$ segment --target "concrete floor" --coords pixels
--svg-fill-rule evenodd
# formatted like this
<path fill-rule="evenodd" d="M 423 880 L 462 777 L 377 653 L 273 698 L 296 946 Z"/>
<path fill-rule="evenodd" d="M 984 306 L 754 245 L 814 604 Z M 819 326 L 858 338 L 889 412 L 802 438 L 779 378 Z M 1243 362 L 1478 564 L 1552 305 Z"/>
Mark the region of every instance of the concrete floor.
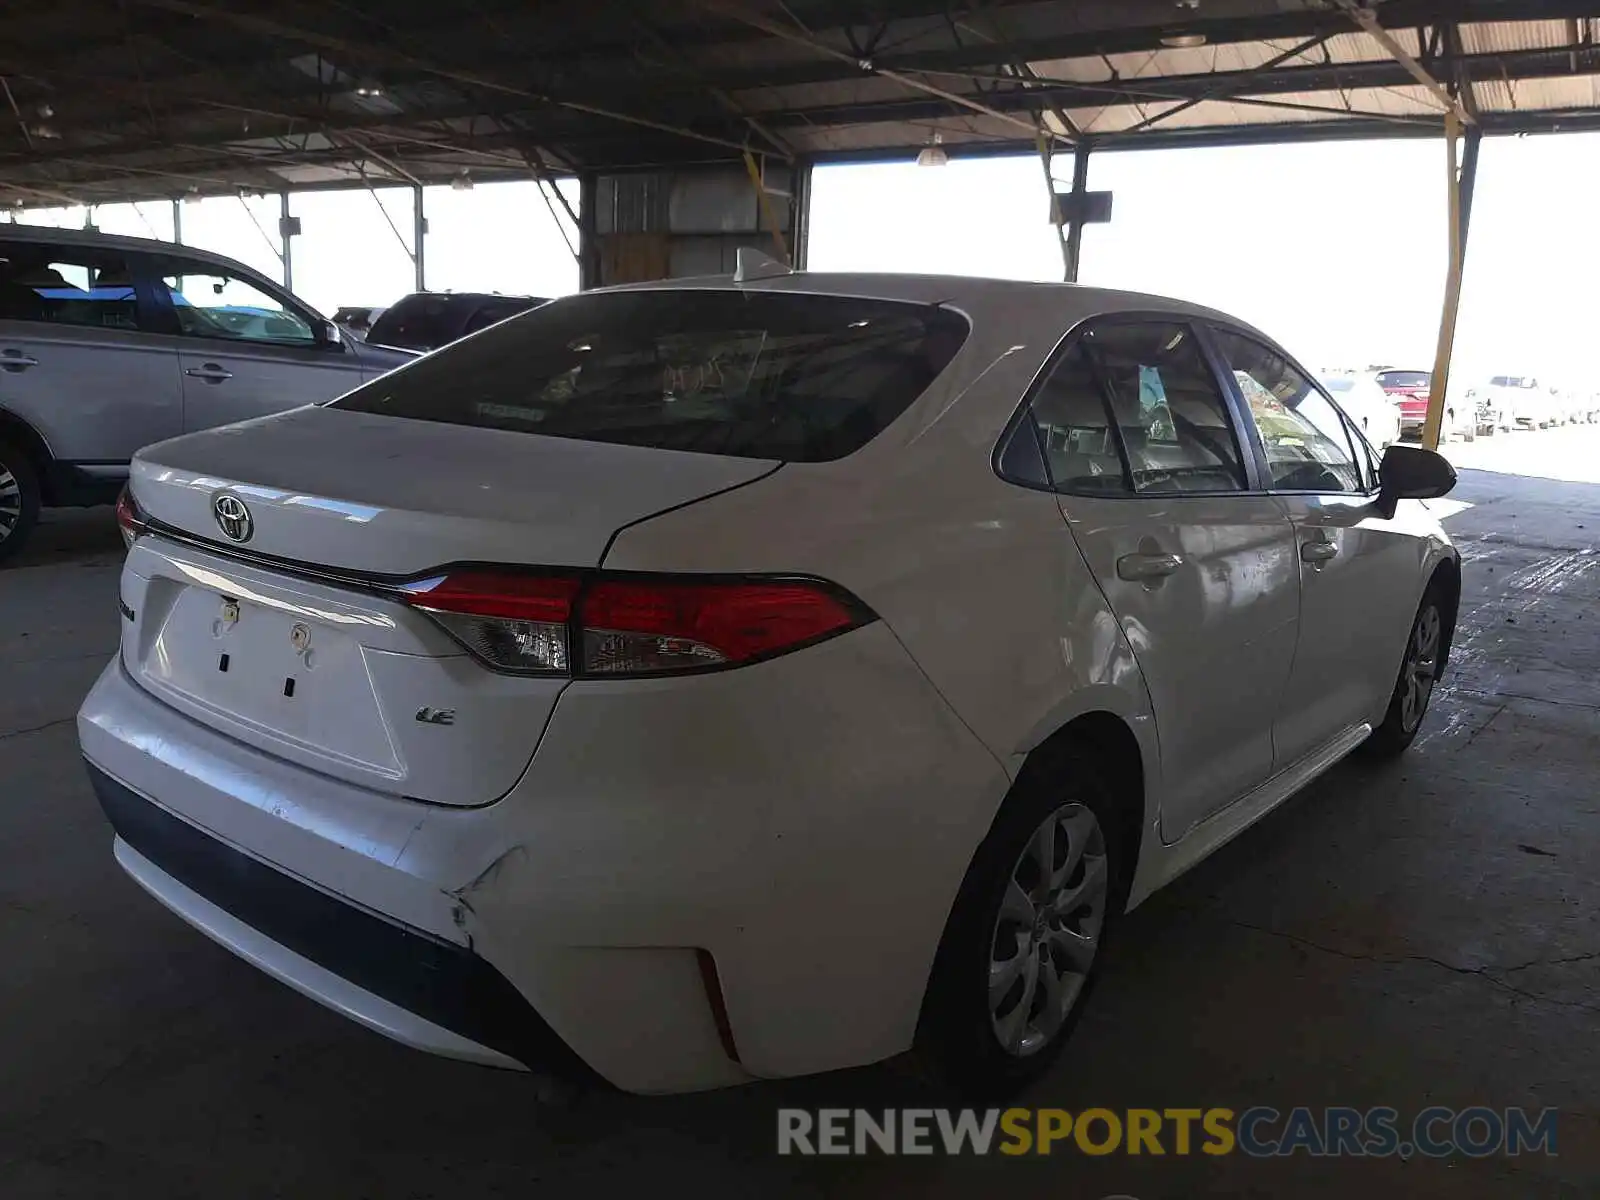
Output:
<path fill-rule="evenodd" d="M 296 1200 L 610 1194 L 691 1180 L 703 1194 L 959 1196 L 1018 1186 L 1064 1200 L 1124 1193 L 1139 1197 L 1600 1196 L 1600 680 L 1600 486 L 1496 474 L 1496 467 L 1600 479 L 1600 427 L 1501 438 L 1453 452 L 1486 470 L 1465 473 L 1454 499 L 1471 504 L 1447 521 L 1466 558 L 1466 591 L 1453 673 L 1415 749 L 1397 766 L 1346 763 L 1128 919 L 1095 999 L 1058 1070 L 1024 1102 L 1073 1108 L 1232 1105 L 1559 1106 L 1558 1156 L 1439 1161 L 1182 1158 L 805 1161 L 773 1157 L 776 1105 L 916 1103 L 903 1075 L 885 1068 L 704 1096 L 651 1100 L 599 1095 L 567 1110 L 538 1106 L 526 1078 L 425 1058 L 351 1026 L 247 967 L 161 910 L 120 875 L 77 759 L 72 712 L 117 638 L 114 583 L 120 548 L 106 513 L 54 514 L 25 560 L 0 573 L 0 1010 L 0 1197 L 148 1198 L 296 1196 Z"/>

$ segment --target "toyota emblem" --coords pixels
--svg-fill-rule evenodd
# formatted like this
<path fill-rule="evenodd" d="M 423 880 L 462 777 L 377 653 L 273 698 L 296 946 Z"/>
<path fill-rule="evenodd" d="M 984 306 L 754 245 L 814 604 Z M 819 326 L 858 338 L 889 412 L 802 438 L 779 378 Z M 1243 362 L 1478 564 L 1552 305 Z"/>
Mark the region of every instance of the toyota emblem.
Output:
<path fill-rule="evenodd" d="M 242 500 L 231 494 L 224 493 L 216 496 L 213 501 L 213 511 L 215 520 L 219 528 L 226 537 L 233 541 L 242 543 L 248 541 L 253 533 L 253 519 L 249 509 Z"/>

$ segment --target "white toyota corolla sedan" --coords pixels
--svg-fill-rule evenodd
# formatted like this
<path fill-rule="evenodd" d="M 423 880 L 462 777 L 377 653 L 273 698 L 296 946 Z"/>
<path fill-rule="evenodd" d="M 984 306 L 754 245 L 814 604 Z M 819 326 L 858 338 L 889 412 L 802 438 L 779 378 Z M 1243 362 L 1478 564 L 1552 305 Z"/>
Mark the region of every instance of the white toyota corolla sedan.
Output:
<path fill-rule="evenodd" d="M 1361 745 L 1398 753 L 1414 738 L 1449 649 L 1460 585 L 1458 556 L 1425 503 L 1455 482 L 1440 456 L 1397 445 L 1381 461 L 1326 394 L 1270 339 L 1225 315 L 1153 297 L 1082 288 L 954 278 L 791 274 L 757 270 L 740 277 L 630 287 L 562 299 L 395 371 L 333 402 L 166 442 L 140 453 L 118 513 L 131 548 L 120 583 L 121 649 L 81 707 L 80 740 L 124 870 L 174 912 L 271 975 L 371 1028 L 426 1051 L 503 1067 L 576 1071 L 637 1093 L 697 1089 L 863 1064 L 913 1049 L 969 1091 L 1002 1091 L 1040 1073 L 1067 1036 L 1119 916 Z"/>

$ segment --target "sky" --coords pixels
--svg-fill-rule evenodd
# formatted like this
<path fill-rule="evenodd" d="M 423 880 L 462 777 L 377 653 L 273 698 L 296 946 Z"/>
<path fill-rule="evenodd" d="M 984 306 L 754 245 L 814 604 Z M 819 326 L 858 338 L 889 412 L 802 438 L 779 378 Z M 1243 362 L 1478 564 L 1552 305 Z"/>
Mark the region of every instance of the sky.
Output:
<path fill-rule="evenodd" d="M 1429 369 L 1435 356 L 1447 258 L 1445 148 L 1441 139 L 1192 150 L 1098 152 L 1090 158 L 1089 187 L 1113 192 L 1113 220 L 1084 231 L 1080 280 L 1086 284 L 1158 293 L 1210 305 L 1259 326 L 1314 370 L 1389 364 Z M 1485 139 L 1481 150 L 1456 346 L 1455 378 L 1540 373 L 1600 389 L 1600 370 L 1591 354 L 1600 250 L 1591 222 L 1600 185 L 1600 134 Z M 814 177 L 809 265 L 814 269 L 909 270 L 1059 280 L 1061 263 L 1039 159 L 953 160 L 943 168 L 908 164 L 819 168 Z M 1061 157 L 1056 175 L 1070 180 L 1071 158 Z"/>
<path fill-rule="evenodd" d="M 1085 230 L 1081 277 L 1085 284 L 1153 292 L 1208 304 L 1261 327 L 1314 370 L 1389 364 L 1428 369 L 1434 358 L 1447 253 L 1444 146 L 1435 139 L 1224 149 L 1096 152 L 1090 161 L 1089 187 L 1114 193 L 1113 220 Z M 1600 247 L 1589 218 L 1600 190 L 1600 133 L 1485 139 L 1481 155 L 1453 377 L 1479 383 L 1492 374 L 1535 374 L 1567 385 L 1600 388 L 1600 368 L 1590 350 Z M 893 270 L 1058 280 L 1062 268 L 1040 161 L 1029 157 L 958 159 L 934 169 L 903 163 L 820 167 L 814 174 L 809 265 L 814 269 Z M 555 220 L 535 184 L 528 182 L 424 189 L 428 287 L 560 296 L 579 286 L 570 220 Z M 293 290 L 325 314 L 343 305 L 390 303 L 413 288 L 413 211 L 409 188 L 297 194 L 290 201 L 302 228 L 292 247 Z M 278 199 L 267 197 L 186 200 L 178 205 L 184 241 L 228 254 L 281 279 Z M 173 204 L 99 206 L 93 220 L 104 231 L 167 238 L 172 236 Z M 20 213 L 22 220 L 81 227 L 84 208 Z M 1070 178 L 1070 157 L 1062 156 L 1056 174 Z M 563 187 L 575 207 L 576 185 Z"/>

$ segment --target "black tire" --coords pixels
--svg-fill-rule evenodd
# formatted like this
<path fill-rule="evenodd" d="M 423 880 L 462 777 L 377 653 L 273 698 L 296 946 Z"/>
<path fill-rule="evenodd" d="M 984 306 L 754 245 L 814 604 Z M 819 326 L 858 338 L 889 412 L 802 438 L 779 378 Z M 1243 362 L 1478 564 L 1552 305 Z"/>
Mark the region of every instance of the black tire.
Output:
<path fill-rule="evenodd" d="M 1073 746 L 1050 748 L 1047 769 L 1024 775 L 1013 789 L 969 867 L 950 916 L 930 978 L 919 1027 L 915 1057 L 922 1074 L 974 1101 L 1000 1100 L 1046 1073 L 1072 1033 L 1092 990 L 1107 940 L 1126 901 L 1131 862 L 1117 798 L 1091 755 Z M 1090 865 L 1103 855 L 1106 885 L 1092 956 L 1084 973 L 1060 969 L 1066 958 L 1051 957 L 1050 978 L 1073 978 L 1064 991 L 1076 990 L 1063 1019 L 1036 1049 L 1016 1053 L 1002 1045 L 990 999 L 989 972 L 1002 939 L 1018 935 L 1016 961 L 1024 963 L 1036 947 L 1023 951 L 1022 924 L 1003 924 L 1002 902 L 1047 819 L 1063 819 L 1067 824 L 1051 833 L 1053 852 L 1069 863 L 1074 843 L 1070 827 L 1081 822 L 1082 809 L 1093 815 L 1095 828 L 1084 835 L 1081 863 L 1066 876 L 1065 894 L 1085 884 Z M 1057 952 L 1040 947 L 1034 1002 L 1045 1021 L 1046 958 Z M 1017 978 L 1011 1012 L 1019 1009 L 1024 980 Z M 1043 936 L 1060 938 L 1069 932 L 1058 925 L 1054 935 L 1046 928 Z M 1024 1012 L 1023 1029 L 1034 1030 Z M 1073 918 L 1081 928 L 1086 918 Z"/>
<path fill-rule="evenodd" d="M 1364 752 L 1374 757 L 1389 758 L 1403 753 L 1415 739 L 1426 716 L 1448 649 L 1451 632 L 1444 588 L 1436 579 L 1428 586 L 1409 632 L 1396 682 L 1384 719 L 1362 747 Z M 1413 700 L 1412 687 L 1421 652 L 1425 649 L 1430 619 L 1433 627 L 1431 674 L 1420 700 L 1420 710 L 1408 703 L 1408 698 Z"/>
<path fill-rule="evenodd" d="M 39 484 L 33 465 L 27 456 L 10 443 L 0 441 L 0 563 L 22 549 L 37 521 L 40 504 Z"/>

